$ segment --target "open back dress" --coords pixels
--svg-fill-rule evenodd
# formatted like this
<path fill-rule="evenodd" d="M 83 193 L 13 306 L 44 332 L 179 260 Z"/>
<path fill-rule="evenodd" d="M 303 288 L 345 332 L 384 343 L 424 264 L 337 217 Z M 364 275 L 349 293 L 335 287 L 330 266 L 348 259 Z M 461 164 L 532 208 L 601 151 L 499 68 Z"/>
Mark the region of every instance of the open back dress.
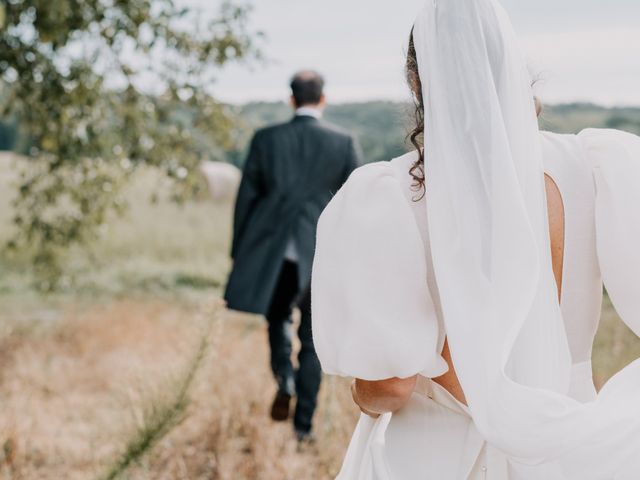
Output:
<path fill-rule="evenodd" d="M 419 375 L 414 395 L 403 409 L 375 420 L 363 414 L 354 433 L 339 478 L 347 480 L 467 480 L 511 480 L 510 460 L 484 440 L 475 427 L 468 409 L 433 380 L 449 369 L 441 355 L 447 334 L 440 309 L 438 289 L 433 272 L 425 202 L 429 202 L 429 192 L 422 196 L 414 187 L 409 171 L 418 157 L 415 151 L 389 162 L 369 164 L 355 171 L 324 212 L 319 223 L 312 287 L 314 342 L 325 373 L 373 381 Z M 603 294 L 603 277 L 616 308 L 616 295 L 638 283 L 636 279 L 624 278 L 615 265 L 625 261 L 607 239 L 620 234 L 640 243 L 640 138 L 614 130 L 586 130 L 576 136 L 541 132 L 545 170 L 561 192 L 565 218 L 565 240 L 561 307 L 571 351 L 573 366 L 569 395 L 583 403 L 596 398 L 591 366 L 592 346 L 600 319 Z M 551 464 L 536 467 L 535 478 L 548 480 L 565 479 L 560 469 Z M 629 325 L 639 335 L 638 325 Z"/>

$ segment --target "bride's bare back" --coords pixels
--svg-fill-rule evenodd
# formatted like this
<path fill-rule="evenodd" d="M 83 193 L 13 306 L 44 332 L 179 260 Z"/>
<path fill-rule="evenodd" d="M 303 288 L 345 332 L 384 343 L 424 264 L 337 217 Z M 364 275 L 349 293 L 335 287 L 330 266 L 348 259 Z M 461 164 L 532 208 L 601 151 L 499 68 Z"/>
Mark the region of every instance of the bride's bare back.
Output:
<path fill-rule="evenodd" d="M 550 176 L 545 175 L 545 182 L 548 207 L 552 260 L 554 274 L 558 288 L 558 298 L 561 298 L 564 256 L 565 228 L 565 218 L 564 206 L 561 194 L 557 185 Z M 444 375 L 432 380 L 444 388 L 459 401 L 466 404 L 465 396 L 457 376 L 452 360 L 448 342 L 445 343 L 442 355 L 449 365 L 449 370 Z"/>

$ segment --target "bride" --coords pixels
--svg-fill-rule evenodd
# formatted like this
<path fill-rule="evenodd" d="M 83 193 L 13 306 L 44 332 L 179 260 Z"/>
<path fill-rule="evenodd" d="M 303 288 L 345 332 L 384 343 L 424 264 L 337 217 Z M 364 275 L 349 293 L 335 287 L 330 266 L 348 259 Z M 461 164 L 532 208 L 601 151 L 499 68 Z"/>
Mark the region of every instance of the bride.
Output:
<path fill-rule="evenodd" d="M 603 282 L 622 319 L 640 335 L 640 138 L 613 130 L 587 130 L 575 136 L 538 132 L 535 103 L 527 68 L 508 17 L 496 0 L 428 0 L 413 28 L 407 62 L 408 79 L 418 106 L 418 126 L 412 138 L 418 150 L 392 161 L 367 165 L 357 170 L 330 203 L 320 219 L 312 285 L 314 339 L 325 373 L 356 377 L 352 394 L 362 411 L 339 477 L 346 480 L 476 479 L 481 480 L 631 480 L 640 478 L 640 361 L 627 366 L 596 393 L 591 374 L 591 350 L 600 315 Z"/>

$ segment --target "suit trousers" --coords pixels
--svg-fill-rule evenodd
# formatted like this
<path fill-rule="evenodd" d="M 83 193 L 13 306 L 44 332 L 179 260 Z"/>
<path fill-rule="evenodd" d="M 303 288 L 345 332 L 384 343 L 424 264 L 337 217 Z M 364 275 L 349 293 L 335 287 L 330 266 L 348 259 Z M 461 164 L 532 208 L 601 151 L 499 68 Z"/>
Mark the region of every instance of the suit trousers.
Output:
<path fill-rule="evenodd" d="M 283 264 L 267 315 L 269 338 L 271 353 L 271 367 L 278 384 L 279 391 L 297 397 L 294 421 L 296 431 L 311 432 L 313 416 L 317 405 L 317 398 L 321 381 L 321 366 L 315 351 L 312 338 L 310 289 L 308 285 L 300 296 L 297 263 L 285 260 Z M 292 359 L 292 313 L 296 305 L 301 311 L 301 322 L 297 333 L 300 341 L 300 350 L 298 354 L 298 370 L 294 370 Z"/>

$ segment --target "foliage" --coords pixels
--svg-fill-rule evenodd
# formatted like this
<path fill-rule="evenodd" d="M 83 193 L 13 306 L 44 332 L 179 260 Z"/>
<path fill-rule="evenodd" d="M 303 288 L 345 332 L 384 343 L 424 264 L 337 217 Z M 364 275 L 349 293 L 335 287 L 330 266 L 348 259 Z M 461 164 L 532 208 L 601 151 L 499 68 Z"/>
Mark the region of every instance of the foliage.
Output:
<path fill-rule="evenodd" d="M 124 206 L 120 193 L 128 177 L 141 165 L 156 166 L 176 181 L 176 198 L 182 198 L 197 187 L 197 167 L 204 152 L 194 133 L 212 138 L 221 145 L 229 147 L 232 120 L 228 109 L 216 101 L 209 89 L 219 68 L 227 63 L 255 55 L 252 36 L 247 27 L 248 8 L 225 0 L 215 18 L 209 19 L 200 12 L 176 7 L 173 0 L 8 0 L 0 9 L 0 118 L 17 117 L 23 130 L 29 134 L 31 159 L 21 175 L 14 220 L 20 231 L 10 244 L 11 248 L 31 250 L 44 288 L 52 288 L 62 273 L 63 254 L 70 245 L 84 244 L 94 236 L 113 210 L 121 211 Z"/>

